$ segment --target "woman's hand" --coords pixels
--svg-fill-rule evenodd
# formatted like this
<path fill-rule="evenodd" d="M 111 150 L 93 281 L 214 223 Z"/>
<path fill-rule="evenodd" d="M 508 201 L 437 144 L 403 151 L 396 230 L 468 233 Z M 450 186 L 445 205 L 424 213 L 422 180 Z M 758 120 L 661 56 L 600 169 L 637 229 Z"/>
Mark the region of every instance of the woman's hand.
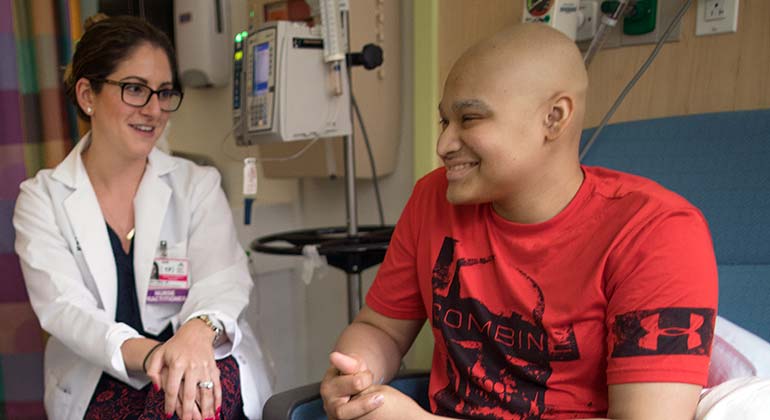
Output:
<path fill-rule="evenodd" d="M 122 357 L 127 371 L 132 372 L 144 372 L 149 363 L 146 357 L 154 348 L 158 343 L 158 341 L 142 337 L 140 338 L 133 338 L 125 340 L 121 346 Z"/>
<path fill-rule="evenodd" d="M 167 416 L 177 411 L 181 420 L 196 419 L 197 406 L 203 419 L 214 419 L 221 405 L 221 396 L 220 373 L 215 361 L 212 343 L 214 332 L 201 320 L 193 319 L 182 325 L 172 338 L 154 351 L 147 363 L 147 374 L 155 385 L 163 389 L 165 393 L 165 412 Z M 205 387 L 207 382 L 211 382 L 211 388 Z"/>
<path fill-rule="evenodd" d="M 178 393 L 177 403 L 175 410 L 177 417 L 181 419 L 183 415 L 182 408 L 183 403 L 182 398 L 183 393 Z M 168 369 L 165 367 L 161 369 L 160 377 L 163 384 L 167 383 Z M 197 420 L 202 419 L 200 412 L 199 404 L 195 404 L 197 405 L 193 411 L 193 420 Z"/>

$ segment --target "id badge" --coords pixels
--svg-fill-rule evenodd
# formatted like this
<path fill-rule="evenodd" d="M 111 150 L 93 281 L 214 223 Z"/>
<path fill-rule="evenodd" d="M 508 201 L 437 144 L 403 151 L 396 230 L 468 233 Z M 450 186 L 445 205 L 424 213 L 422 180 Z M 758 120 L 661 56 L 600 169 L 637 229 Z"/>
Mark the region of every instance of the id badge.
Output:
<path fill-rule="evenodd" d="M 189 285 L 189 260 L 185 258 L 158 257 L 154 259 L 152 271 L 148 289 L 147 300 L 148 303 L 183 303 L 188 295 Z"/>

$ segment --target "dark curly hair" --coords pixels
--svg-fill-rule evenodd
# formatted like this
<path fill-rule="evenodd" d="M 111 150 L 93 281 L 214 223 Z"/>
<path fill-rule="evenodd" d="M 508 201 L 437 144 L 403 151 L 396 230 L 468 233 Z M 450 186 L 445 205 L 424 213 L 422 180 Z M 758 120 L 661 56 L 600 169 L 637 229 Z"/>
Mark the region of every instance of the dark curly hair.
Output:
<path fill-rule="evenodd" d="M 96 81 L 105 78 L 114 71 L 118 64 L 132 54 L 135 49 L 141 45 L 146 43 L 159 48 L 165 52 L 170 63 L 172 74 L 172 82 L 175 89 L 182 90 L 178 77 L 178 70 L 174 49 L 169 39 L 164 33 L 141 18 L 130 16 L 107 17 L 103 14 L 98 14 L 87 19 L 85 23 L 85 32 L 78 42 L 71 62 L 65 70 L 64 77 L 65 94 L 76 107 L 79 116 L 86 121 L 90 121 L 90 117 L 80 107 L 77 101 L 75 85 L 80 78 L 88 79 L 94 92 L 99 93 L 104 83 Z"/>

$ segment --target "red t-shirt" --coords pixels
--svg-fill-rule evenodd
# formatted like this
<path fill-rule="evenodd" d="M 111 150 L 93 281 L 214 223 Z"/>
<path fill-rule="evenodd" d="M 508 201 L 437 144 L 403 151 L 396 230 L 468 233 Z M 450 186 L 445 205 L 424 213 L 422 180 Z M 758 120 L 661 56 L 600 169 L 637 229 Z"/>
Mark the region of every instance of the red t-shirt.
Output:
<path fill-rule="evenodd" d="M 445 169 L 435 170 L 417 183 L 398 223 L 384 261 L 367 296 L 367 304 L 378 313 L 397 319 L 430 319 L 435 341 L 429 391 L 432 409 L 436 414 L 489 419 L 571 418 L 607 415 L 607 384 L 654 382 L 706 383 L 717 302 L 717 271 L 710 234 L 702 214 L 684 199 L 647 179 L 597 167 L 582 167 L 586 179 L 569 205 L 554 218 L 539 224 L 516 224 L 497 215 L 490 204 L 454 206 L 447 202 Z"/>

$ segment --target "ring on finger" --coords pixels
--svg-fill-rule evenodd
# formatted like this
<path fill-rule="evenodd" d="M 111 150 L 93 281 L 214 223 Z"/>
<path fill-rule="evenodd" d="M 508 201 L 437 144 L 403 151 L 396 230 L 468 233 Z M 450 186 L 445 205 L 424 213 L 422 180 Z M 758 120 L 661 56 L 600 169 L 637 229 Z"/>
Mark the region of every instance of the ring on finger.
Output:
<path fill-rule="evenodd" d="M 209 380 L 205 380 L 207 381 L 200 381 L 197 383 L 197 387 L 201 389 L 209 389 L 207 390 L 213 389 L 214 385 L 213 381 Z"/>

